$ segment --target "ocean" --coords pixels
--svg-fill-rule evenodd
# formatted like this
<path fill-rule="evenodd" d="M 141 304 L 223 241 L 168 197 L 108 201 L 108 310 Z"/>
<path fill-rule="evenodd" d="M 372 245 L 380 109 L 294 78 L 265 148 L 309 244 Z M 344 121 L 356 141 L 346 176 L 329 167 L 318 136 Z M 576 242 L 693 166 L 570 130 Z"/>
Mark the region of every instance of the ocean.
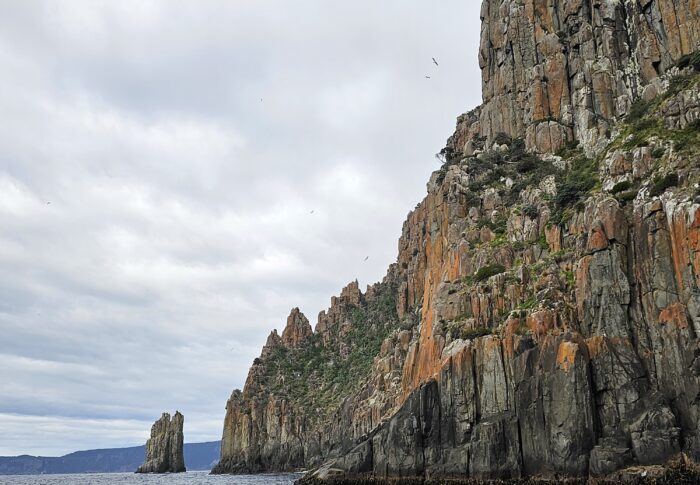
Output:
<path fill-rule="evenodd" d="M 151 474 L 119 473 L 78 474 L 34 475 L 0 475 L 0 485 L 106 485 L 110 484 L 127 485 L 222 485 L 226 484 L 247 485 L 292 485 L 294 481 L 303 475 L 299 473 L 248 475 L 209 475 L 209 471 L 195 471 L 175 474 L 163 474 L 159 475 Z"/>

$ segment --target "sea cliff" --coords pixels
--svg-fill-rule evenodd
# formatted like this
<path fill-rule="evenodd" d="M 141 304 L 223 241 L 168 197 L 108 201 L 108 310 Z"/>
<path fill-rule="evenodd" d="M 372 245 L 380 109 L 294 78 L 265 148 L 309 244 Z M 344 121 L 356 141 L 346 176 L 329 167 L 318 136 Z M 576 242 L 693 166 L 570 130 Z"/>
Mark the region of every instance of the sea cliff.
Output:
<path fill-rule="evenodd" d="M 444 164 L 429 180 L 426 196 L 404 221 L 397 259 L 383 280 L 362 292 L 354 281 L 319 316 L 314 330 L 299 309 L 293 309 L 281 336 L 274 331 L 251 368 L 243 391 L 234 391 L 227 405 L 218 474 L 314 468 L 305 480 L 466 479 L 525 479 L 529 477 L 584 477 L 609 475 L 631 467 L 662 464 L 673 458 L 700 461 L 700 7 L 698 0 L 483 0 L 480 58 L 484 104 L 458 118 L 456 129 L 441 152 Z"/>

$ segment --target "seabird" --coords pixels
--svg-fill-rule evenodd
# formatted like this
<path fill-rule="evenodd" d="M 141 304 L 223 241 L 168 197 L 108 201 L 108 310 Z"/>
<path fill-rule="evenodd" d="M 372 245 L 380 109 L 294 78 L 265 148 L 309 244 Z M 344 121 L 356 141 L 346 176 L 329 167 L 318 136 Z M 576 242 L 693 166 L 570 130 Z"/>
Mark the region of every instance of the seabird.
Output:
<path fill-rule="evenodd" d="M 426 75 L 425 77 L 426 79 L 430 79 L 430 76 Z"/>
<path fill-rule="evenodd" d="M 433 63 L 437 66 L 439 65 L 435 58 L 433 56 L 432 59 Z"/>
<path fill-rule="evenodd" d="M 367 261 L 369 257 L 370 256 L 366 256 L 364 259 L 364 261 Z"/>

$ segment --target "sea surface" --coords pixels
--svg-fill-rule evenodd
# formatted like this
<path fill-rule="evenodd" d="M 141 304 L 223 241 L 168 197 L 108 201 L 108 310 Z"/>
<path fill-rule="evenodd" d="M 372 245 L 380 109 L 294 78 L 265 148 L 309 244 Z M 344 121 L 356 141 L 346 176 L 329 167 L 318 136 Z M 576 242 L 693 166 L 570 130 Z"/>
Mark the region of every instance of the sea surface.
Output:
<path fill-rule="evenodd" d="M 156 475 L 152 474 L 118 473 L 35 475 L 0 475 L 0 485 L 74 485 L 105 485 L 109 484 L 126 485 L 222 485 L 226 484 L 249 485 L 292 485 L 294 481 L 303 475 L 299 473 L 248 475 L 209 475 L 209 471 L 194 471 L 185 473 Z"/>

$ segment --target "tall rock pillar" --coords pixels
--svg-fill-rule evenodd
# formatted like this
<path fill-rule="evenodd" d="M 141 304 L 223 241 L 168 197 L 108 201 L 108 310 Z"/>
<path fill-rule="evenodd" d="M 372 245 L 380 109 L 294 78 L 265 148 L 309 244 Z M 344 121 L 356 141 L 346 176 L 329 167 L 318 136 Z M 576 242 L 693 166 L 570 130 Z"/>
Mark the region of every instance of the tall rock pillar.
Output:
<path fill-rule="evenodd" d="M 160 419 L 155 422 L 151 429 L 151 435 L 146 444 L 146 461 L 137 469 L 136 473 L 169 473 L 186 472 L 183 451 L 184 437 L 183 432 L 184 416 L 177 410 L 172 419 L 168 413 L 163 413 Z"/>

